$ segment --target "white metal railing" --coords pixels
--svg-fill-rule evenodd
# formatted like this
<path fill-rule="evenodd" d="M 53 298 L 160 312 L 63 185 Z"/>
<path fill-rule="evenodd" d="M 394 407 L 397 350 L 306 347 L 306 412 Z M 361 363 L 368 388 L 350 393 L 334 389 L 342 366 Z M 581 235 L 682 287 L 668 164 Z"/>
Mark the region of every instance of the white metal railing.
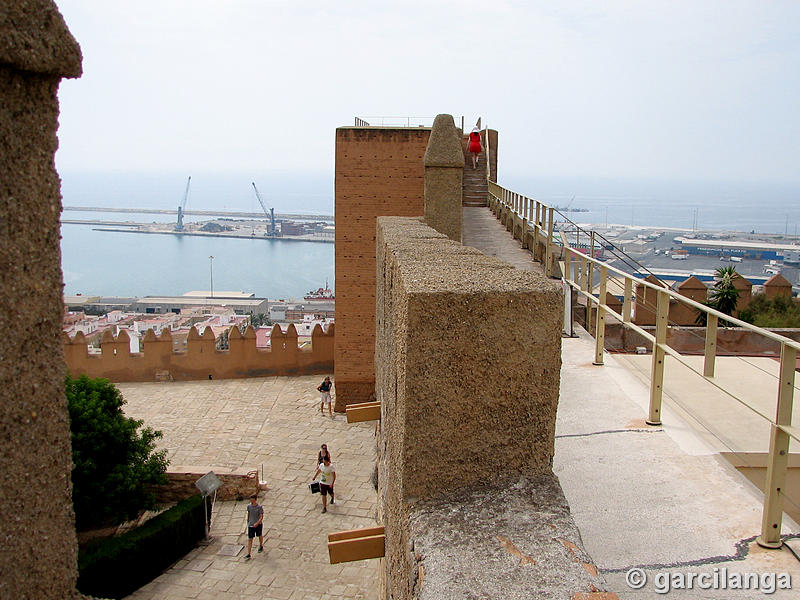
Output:
<path fill-rule="evenodd" d="M 557 272 L 556 261 L 562 266 L 562 278 L 570 287 L 587 300 L 587 314 L 592 305 L 596 306 L 594 364 L 603 365 L 606 315 L 610 315 L 652 343 L 653 347 L 650 377 L 650 396 L 647 424 L 660 425 L 664 380 L 664 364 L 666 355 L 671 357 L 731 398 L 770 423 L 769 451 L 761 533 L 757 540 L 764 547 L 777 548 L 782 545 L 781 528 L 790 440 L 800 441 L 800 427 L 791 423 L 795 383 L 795 369 L 800 343 L 725 314 L 667 288 L 635 277 L 594 257 L 594 233 L 589 256 L 572 247 L 565 236 L 555 236 L 555 216 L 559 215 L 567 222 L 572 222 L 556 208 L 488 181 L 490 207 L 516 238 L 521 240 L 524 247 L 532 251 L 535 259 L 543 263 L 546 274 L 552 278 Z M 714 380 L 718 327 L 720 319 L 780 344 L 781 351 L 776 411 L 774 418 Z M 698 370 L 682 355 L 666 343 L 669 309 L 671 299 L 707 314 L 703 370 Z M 655 333 L 651 333 L 634 323 L 632 317 L 634 284 L 652 290 L 657 299 Z M 624 299 L 620 314 L 605 304 L 609 274 L 614 274 L 624 287 Z M 598 294 L 593 293 L 597 269 L 599 273 Z"/>
<path fill-rule="evenodd" d="M 361 117 L 355 117 L 355 122 L 356 126 L 389 127 L 432 127 L 435 117 L 390 116 L 365 116 Z"/>

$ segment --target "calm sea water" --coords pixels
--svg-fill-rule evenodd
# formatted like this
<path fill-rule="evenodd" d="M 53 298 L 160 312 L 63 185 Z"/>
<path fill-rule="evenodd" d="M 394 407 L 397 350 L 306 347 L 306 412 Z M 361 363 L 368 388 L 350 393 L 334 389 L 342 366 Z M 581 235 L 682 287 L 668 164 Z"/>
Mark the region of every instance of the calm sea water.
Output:
<path fill-rule="evenodd" d="M 62 225 L 62 261 L 66 294 L 133 296 L 154 295 L 177 295 L 192 290 L 210 289 L 211 268 L 209 256 L 213 255 L 214 290 L 250 291 L 271 298 L 300 298 L 308 291 L 324 285 L 326 279 L 334 289 L 334 244 L 255 239 L 204 238 L 100 232 L 83 225 Z M 518 176 L 502 177 L 502 165 L 500 183 L 521 193 L 551 204 L 589 209 L 569 216 L 577 222 L 692 228 L 696 219 L 698 228 L 797 234 L 800 223 L 800 184 L 762 183 L 754 184 Z M 280 213 L 333 214 L 333 176 L 273 172 L 256 174 L 193 174 L 187 209 L 219 209 L 254 212 L 260 209 L 250 182 L 255 181 L 267 205 Z M 64 206 L 142 207 L 175 209 L 182 200 L 188 174 L 62 174 Z M 65 219 L 99 219 L 142 221 L 173 221 L 175 216 L 65 212 Z"/>
<path fill-rule="evenodd" d="M 301 298 L 310 290 L 324 286 L 326 281 L 334 288 L 334 244 L 260 239 L 204 238 L 95 231 L 92 226 L 64 224 L 62 228 L 62 263 L 66 294 L 121 296 L 179 295 L 191 290 L 210 290 L 212 271 L 209 256 L 213 256 L 213 286 L 216 291 L 245 291 L 273 299 Z M 266 204 L 281 213 L 333 214 L 332 178 L 289 174 L 233 174 L 211 175 L 193 173 L 187 209 L 218 209 L 253 212 L 261 210 L 250 182 L 255 181 Z M 62 193 L 64 206 L 96 206 L 176 209 L 183 197 L 187 176 L 180 174 L 62 174 Z M 64 212 L 63 219 L 103 219 L 119 221 L 172 222 L 176 216 L 120 213 Z M 190 220 L 207 217 L 186 217 Z"/>

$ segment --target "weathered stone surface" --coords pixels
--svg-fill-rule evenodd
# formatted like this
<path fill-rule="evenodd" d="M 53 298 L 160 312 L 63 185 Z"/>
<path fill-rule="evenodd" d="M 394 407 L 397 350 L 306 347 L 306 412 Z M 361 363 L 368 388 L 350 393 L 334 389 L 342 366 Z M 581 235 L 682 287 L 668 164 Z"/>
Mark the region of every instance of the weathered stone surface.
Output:
<path fill-rule="evenodd" d="M 447 114 L 439 114 L 435 118 L 431 132 L 430 138 L 423 160 L 424 167 L 459 167 L 464 168 L 464 157 L 461 144 L 461 137 L 459 132 L 456 128 L 452 116 Z"/>
<path fill-rule="evenodd" d="M 57 92 L 60 75 L 80 74 L 80 54 L 52 2 L 34 1 L 0 4 L 0 199 L 0 336 L 5 342 L 0 349 L 0 508 L 0 598 L 48 600 L 75 596 L 77 547 L 71 498 L 71 454 L 69 425 L 64 392 L 64 363 L 61 332 L 62 286 L 60 251 L 60 182 L 54 168 L 58 111 Z"/>
<path fill-rule="evenodd" d="M 425 154 L 425 178 L 424 187 L 425 209 L 425 221 L 431 227 L 455 241 L 461 242 L 462 214 L 462 188 L 464 161 L 459 136 L 450 115 L 437 115 Z"/>
<path fill-rule="evenodd" d="M 11 0 L 0 3 L 0 65 L 7 65 L 22 71 L 66 77 L 79 77 L 82 72 L 82 59 L 80 47 L 71 34 L 56 6 L 52 0 Z"/>
<path fill-rule="evenodd" d="M 378 220 L 377 275 L 376 393 L 382 404 L 381 437 L 379 443 L 379 515 L 387 530 L 385 597 L 411 599 L 409 550 L 412 541 L 408 524 L 419 501 L 457 497 L 458 490 L 526 476 L 533 477 L 550 473 L 560 369 L 561 291 L 558 285 L 537 274 L 521 270 L 451 240 L 423 224 L 420 219 L 383 217 Z"/>
<path fill-rule="evenodd" d="M 438 600 L 448 598 L 501 598 L 505 600 L 552 599 L 570 598 L 573 593 L 596 591 L 605 587 L 583 545 L 557 478 L 551 472 L 534 477 L 501 481 L 492 485 L 457 491 L 437 500 L 419 502 L 413 508 L 409 522 L 411 548 L 409 574 L 414 596 L 420 600 Z"/>

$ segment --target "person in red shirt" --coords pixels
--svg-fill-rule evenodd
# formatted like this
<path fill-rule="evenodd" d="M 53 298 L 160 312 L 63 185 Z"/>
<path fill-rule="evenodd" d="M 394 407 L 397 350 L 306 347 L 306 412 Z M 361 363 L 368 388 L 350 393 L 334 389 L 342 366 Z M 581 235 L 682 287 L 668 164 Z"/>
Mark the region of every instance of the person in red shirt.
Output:
<path fill-rule="evenodd" d="M 481 142 L 481 138 L 479 130 L 476 126 L 469 135 L 469 143 L 468 150 L 472 155 L 473 165 L 473 169 L 477 168 L 478 159 L 480 154 L 482 150 Z"/>

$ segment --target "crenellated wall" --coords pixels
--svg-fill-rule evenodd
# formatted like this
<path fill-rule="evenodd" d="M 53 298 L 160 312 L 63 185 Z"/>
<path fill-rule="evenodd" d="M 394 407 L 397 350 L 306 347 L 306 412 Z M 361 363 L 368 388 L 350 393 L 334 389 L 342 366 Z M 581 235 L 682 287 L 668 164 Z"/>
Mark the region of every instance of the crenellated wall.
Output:
<path fill-rule="evenodd" d="M 334 324 L 325 333 L 318 324 L 312 332 L 312 349 L 308 350 L 298 348 L 296 328 L 291 324 L 285 333 L 277 324 L 272 329 L 270 350 L 257 349 L 255 332 L 250 326 L 242 334 L 236 326 L 229 331 L 229 350 L 217 350 L 214 334 L 208 326 L 201 335 L 194 327 L 189 332 L 186 352 L 174 352 L 171 332 L 165 329 L 159 337 L 149 329 L 143 339 L 143 352 L 131 353 L 129 347 L 129 336 L 123 329 L 116 338 L 108 330 L 102 335 L 100 355 L 89 355 L 85 337 L 80 332 L 71 339 L 64 333 L 64 353 L 68 369 L 72 376 L 85 374 L 91 377 L 102 377 L 116 382 L 182 381 L 214 378 L 223 379 L 285 375 L 302 375 L 333 372 Z"/>

